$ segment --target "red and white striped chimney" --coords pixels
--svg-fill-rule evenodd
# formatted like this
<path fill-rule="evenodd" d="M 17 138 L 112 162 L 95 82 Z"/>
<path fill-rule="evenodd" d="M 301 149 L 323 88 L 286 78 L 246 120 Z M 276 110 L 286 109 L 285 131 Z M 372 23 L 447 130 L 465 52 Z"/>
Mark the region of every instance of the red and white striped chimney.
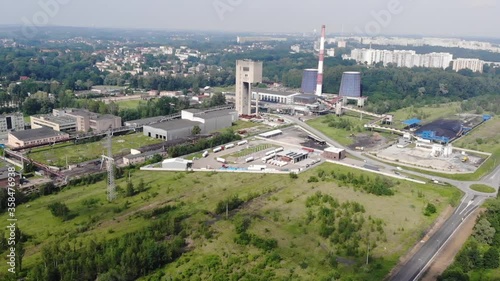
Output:
<path fill-rule="evenodd" d="M 317 84 L 316 93 L 314 93 L 318 96 L 321 96 L 322 94 L 323 76 L 324 60 L 325 48 L 325 44 L 326 26 L 322 25 L 321 37 L 320 41 L 320 45 L 319 62 L 318 67 Z"/>

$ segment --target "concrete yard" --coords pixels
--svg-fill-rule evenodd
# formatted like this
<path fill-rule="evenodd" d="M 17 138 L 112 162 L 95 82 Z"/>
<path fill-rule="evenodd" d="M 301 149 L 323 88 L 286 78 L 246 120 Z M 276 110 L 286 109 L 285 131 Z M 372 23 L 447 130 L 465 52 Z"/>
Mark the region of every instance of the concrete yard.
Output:
<path fill-rule="evenodd" d="M 448 157 L 439 156 L 438 158 L 431 155 L 431 150 L 422 147 L 410 148 L 412 147 L 398 148 L 395 144 L 385 149 L 377 151 L 376 154 L 378 158 L 410 165 L 421 168 L 433 169 L 446 172 L 466 173 L 470 173 L 475 171 L 485 159 L 481 157 L 467 153 L 468 161 L 462 162 L 463 155 L 457 150 L 453 150 L 453 154 Z"/>
<path fill-rule="evenodd" d="M 206 169 L 210 170 L 214 169 L 241 170 L 251 170 L 257 166 L 265 167 L 266 170 L 273 170 L 283 172 L 301 172 L 323 161 L 321 155 L 324 148 L 329 147 L 326 145 L 322 145 L 307 138 L 309 133 L 295 127 L 290 127 L 281 130 L 283 134 L 269 138 L 254 137 L 249 139 L 247 144 L 238 146 L 237 142 L 233 142 L 236 146 L 214 153 L 213 149 L 207 150 L 210 154 L 205 158 L 202 157 L 193 159 L 193 169 Z M 263 162 L 263 158 L 269 155 L 273 151 L 277 149 L 281 150 L 278 154 L 289 151 L 305 153 L 309 152 L 303 148 L 315 151 L 310 152 L 307 159 L 301 161 L 296 163 L 290 162 L 285 165 L 279 166 L 280 163 L 271 161 Z M 216 158 L 222 158 L 226 161 L 225 165 Z M 247 162 L 248 158 L 253 158 L 253 160 Z"/>

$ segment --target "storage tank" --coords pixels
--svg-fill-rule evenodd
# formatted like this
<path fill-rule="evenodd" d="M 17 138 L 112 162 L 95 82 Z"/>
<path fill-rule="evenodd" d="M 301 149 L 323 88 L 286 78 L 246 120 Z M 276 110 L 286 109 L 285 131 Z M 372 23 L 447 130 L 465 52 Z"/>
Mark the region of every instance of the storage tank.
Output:
<path fill-rule="evenodd" d="M 354 97 L 360 97 L 362 96 L 361 87 L 361 73 L 359 72 L 344 72 L 342 76 L 342 78 L 339 92 L 339 96 Z"/>
<path fill-rule="evenodd" d="M 303 73 L 301 91 L 302 89 L 302 92 L 307 94 L 311 94 L 315 93 L 317 84 L 318 69 L 305 69 Z"/>

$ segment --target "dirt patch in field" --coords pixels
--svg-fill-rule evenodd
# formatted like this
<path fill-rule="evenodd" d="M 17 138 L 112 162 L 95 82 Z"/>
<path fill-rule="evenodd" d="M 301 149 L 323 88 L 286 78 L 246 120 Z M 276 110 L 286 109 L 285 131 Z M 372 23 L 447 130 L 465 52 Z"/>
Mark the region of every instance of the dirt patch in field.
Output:
<path fill-rule="evenodd" d="M 448 242 L 435 258 L 433 262 L 425 273 L 421 280 L 424 281 L 434 281 L 441 274 L 451 265 L 454 260 L 454 258 L 468 238 L 472 233 L 477 218 L 481 212 L 486 209 L 478 209 L 472 213 L 472 214 L 460 228 L 460 229 Z"/>
<path fill-rule="evenodd" d="M 354 140 L 354 144 L 350 146 L 348 146 L 352 149 L 356 149 L 356 147 L 363 147 L 364 150 L 375 150 L 380 149 L 386 145 L 387 141 L 387 139 L 378 133 L 374 132 L 376 133 L 370 134 L 357 134 L 356 136 L 352 135 L 351 136 Z"/>

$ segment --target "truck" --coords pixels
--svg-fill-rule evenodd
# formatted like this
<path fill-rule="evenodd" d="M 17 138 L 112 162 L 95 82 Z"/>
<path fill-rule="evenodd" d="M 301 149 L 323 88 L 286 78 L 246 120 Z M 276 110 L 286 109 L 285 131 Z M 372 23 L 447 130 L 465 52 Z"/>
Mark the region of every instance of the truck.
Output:
<path fill-rule="evenodd" d="M 219 152 L 223 150 L 222 147 L 217 147 L 213 149 L 213 153 L 215 153 Z"/>
<path fill-rule="evenodd" d="M 219 158 L 221 157 L 217 158 L 216 157 L 216 161 L 221 163 L 226 164 L 226 160 L 223 158 Z"/>
<path fill-rule="evenodd" d="M 275 154 L 276 153 L 284 151 L 284 149 L 285 148 L 281 147 L 274 150 Z"/>
<path fill-rule="evenodd" d="M 202 155 L 203 158 L 206 158 L 209 154 L 208 150 L 207 152 L 206 150 Z"/>
<path fill-rule="evenodd" d="M 244 160 L 246 161 L 244 162 L 248 163 L 254 161 L 254 157 L 250 157 Z"/>
<path fill-rule="evenodd" d="M 355 147 L 355 151 L 356 150 L 364 151 L 364 147 Z"/>
<path fill-rule="evenodd" d="M 225 149 L 229 149 L 235 147 L 235 144 L 229 144 L 225 146 Z"/>
<path fill-rule="evenodd" d="M 248 140 L 244 140 L 239 142 L 236 144 L 239 146 L 246 144 L 248 144 Z"/>

